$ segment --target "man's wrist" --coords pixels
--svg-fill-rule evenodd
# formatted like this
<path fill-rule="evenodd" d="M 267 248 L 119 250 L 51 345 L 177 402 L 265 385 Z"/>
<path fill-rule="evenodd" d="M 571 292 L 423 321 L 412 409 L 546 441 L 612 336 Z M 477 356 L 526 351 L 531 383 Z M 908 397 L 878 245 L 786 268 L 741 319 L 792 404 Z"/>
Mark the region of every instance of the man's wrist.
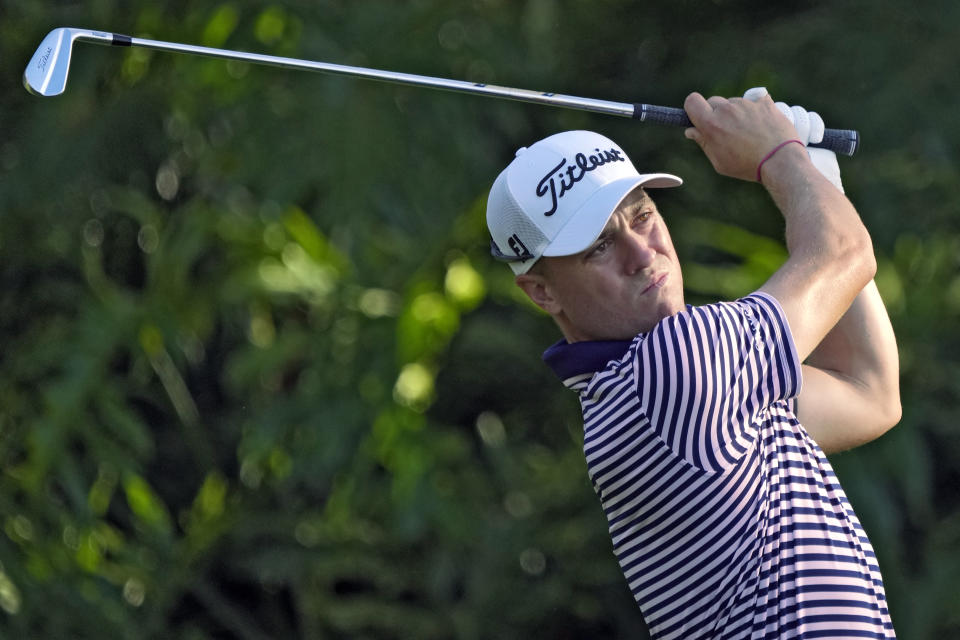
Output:
<path fill-rule="evenodd" d="M 785 143 L 759 165 L 757 175 L 759 181 L 768 187 L 771 183 L 780 182 L 785 178 L 789 178 L 804 167 L 812 167 L 806 147 L 801 144 L 795 144 Z"/>
<path fill-rule="evenodd" d="M 768 161 L 779 151 L 784 147 L 791 144 L 796 144 L 801 146 L 805 146 L 802 140 L 794 138 L 795 139 L 789 139 L 782 142 L 773 147 L 758 163 L 756 173 L 756 180 L 762 183 L 762 173 L 761 173 L 763 165 Z"/>

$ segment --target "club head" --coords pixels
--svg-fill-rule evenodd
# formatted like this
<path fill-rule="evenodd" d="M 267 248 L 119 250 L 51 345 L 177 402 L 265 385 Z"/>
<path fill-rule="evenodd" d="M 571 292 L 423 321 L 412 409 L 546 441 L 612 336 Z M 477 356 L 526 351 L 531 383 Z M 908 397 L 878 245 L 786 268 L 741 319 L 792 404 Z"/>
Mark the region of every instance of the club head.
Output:
<path fill-rule="evenodd" d="M 45 96 L 60 95 L 65 89 L 70 66 L 73 44 L 79 40 L 105 44 L 118 44 L 117 38 L 124 38 L 121 43 L 128 44 L 130 39 L 110 33 L 76 28 L 56 28 L 45 37 L 29 62 L 24 72 L 23 81 L 27 90 L 36 95 Z"/>
<path fill-rule="evenodd" d="M 75 29 L 67 28 L 58 28 L 51 31 L 43 40 L 29 62 L 24 72 L 23 81 L 27 90 L 36 95 L 45 96 L 51 96 L 58 95 L 64 91 L 68 75 Z"/>

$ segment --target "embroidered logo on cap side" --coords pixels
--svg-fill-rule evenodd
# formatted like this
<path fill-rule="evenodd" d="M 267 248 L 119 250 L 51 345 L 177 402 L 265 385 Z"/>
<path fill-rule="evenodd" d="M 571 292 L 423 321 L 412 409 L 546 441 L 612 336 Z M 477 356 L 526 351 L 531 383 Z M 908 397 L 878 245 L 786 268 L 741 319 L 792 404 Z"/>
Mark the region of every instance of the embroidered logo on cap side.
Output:
<path fill-rule="evenodd" d="M 513 234 L 508 240 L 508 245 L 512 251 L 516 254 L 517 258 L 521 260 L 528 259 L 533 256 L 517 234 Z"/>

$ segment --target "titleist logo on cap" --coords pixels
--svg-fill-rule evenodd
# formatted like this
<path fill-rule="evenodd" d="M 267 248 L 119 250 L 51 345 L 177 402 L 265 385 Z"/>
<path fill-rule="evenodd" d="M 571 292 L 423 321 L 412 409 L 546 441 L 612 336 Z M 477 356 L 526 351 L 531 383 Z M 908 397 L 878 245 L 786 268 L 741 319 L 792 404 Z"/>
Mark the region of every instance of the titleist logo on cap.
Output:
<path fill-rule="evenodd" d="M 587 155 L 578 152 L 574 158 L 574 164 L 567 165 L 567 159 L 565 158 L 548 172 L 537 185 L 536 196 L 542 197 L 549 193 L 551 200 L 551 207 L 542 215 L 551 216 L 556 212 L 561 198 L 590 172 L 605 164 L 613 162 L 625 162 L 626 158 L 621 150 L 614 147 L 606 151 L 595 148 L 596 154 Z M 559 180 L 559 192 L 556 184 Z M 562 169 L 566 165 L 566 170 Z"/>

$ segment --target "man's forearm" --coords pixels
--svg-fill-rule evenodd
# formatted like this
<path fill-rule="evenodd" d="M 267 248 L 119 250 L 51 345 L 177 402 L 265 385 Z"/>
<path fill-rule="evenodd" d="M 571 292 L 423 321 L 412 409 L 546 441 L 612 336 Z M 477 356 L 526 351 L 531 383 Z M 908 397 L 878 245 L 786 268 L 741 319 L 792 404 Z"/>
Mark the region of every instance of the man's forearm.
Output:
<path fill-rule="evenodd" d="M 876 267 L 869 235 L 851 202 L 811 164 L 803 148 L 792 145 L 778 153 L 765 167 L 765 186 L 784 217 L 786 225 L 785 236 L 789 257 L 787 261 L 762 288 L 780 301 L 789 319 L 797 348 L 803 359 L 810 355 L 850 307 L 857 295 L 872 278 Z"/>

